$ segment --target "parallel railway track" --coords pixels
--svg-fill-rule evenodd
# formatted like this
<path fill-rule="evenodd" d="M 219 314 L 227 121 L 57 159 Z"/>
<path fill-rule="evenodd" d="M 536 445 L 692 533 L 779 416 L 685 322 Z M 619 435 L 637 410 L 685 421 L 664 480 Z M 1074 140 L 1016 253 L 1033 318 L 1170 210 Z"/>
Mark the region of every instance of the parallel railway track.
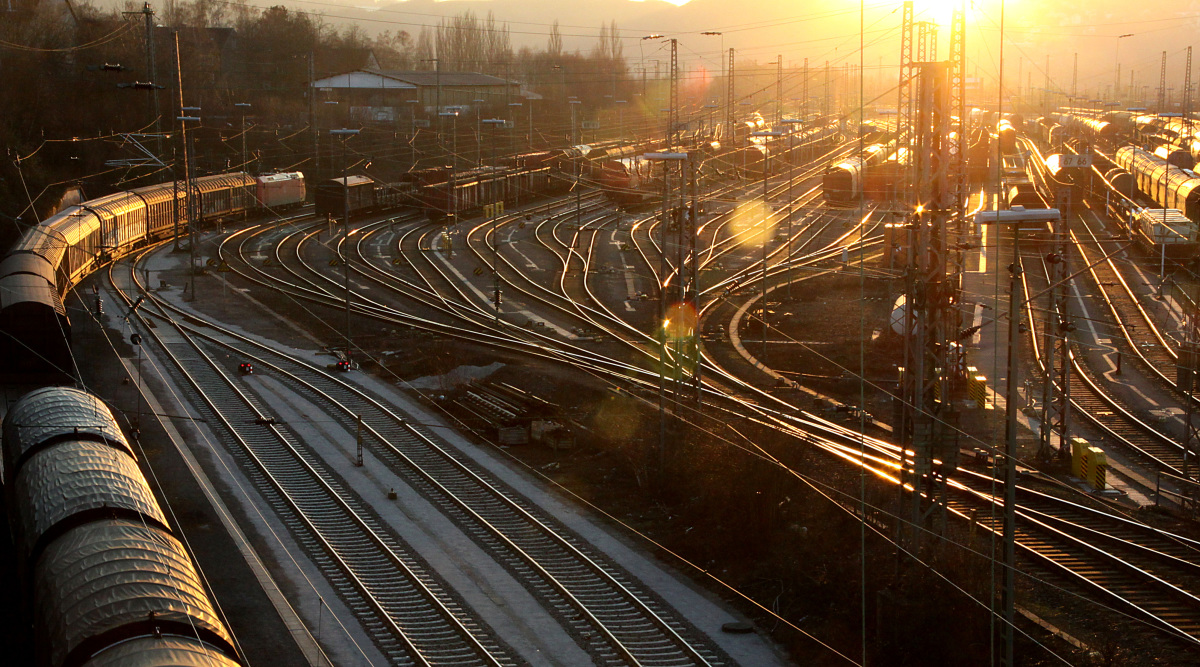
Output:
<path fill-rule="evenodd" d="M 601 664 L 708 665 L 732 664 L 726 656 L 631 575 L 595 551 L 590 545 L 426 432 L 363 391 L 315 367 L 212 325 L 202 328 L 182 323 L 178 328 L 192 337 L 201 337 L 277 374 L 282 380 L 308 396 L 348 429 L 353 429 L 359 416 L 372 450 L 390 469 L 428 498 L 532 592 Z M 182 312 L 169 313 L 176 320 L 187 317 Z"/>

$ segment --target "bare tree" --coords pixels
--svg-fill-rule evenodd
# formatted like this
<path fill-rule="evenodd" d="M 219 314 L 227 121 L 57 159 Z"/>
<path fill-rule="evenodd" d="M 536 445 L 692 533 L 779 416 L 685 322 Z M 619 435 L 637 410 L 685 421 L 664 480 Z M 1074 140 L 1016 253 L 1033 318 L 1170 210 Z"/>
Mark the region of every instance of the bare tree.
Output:
<path fill-rule="evenodd" d="M 555 19 L 552 26 L 547 45 L 547 53 L 553 57 L 561 56 L 563 47 L 562 38 L 559 27 L 558 19 Z"/>

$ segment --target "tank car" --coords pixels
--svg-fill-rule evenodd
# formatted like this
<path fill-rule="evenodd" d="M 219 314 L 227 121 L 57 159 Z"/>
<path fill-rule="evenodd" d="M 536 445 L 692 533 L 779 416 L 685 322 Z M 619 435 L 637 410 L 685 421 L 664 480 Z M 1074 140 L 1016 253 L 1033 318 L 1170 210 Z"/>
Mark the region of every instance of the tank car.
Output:
<path fill-rule="evenodd" d="M 996 130 L 996 134 L 1000 149 L 1003 154 L 1007 155 L 1015 153 L 1017 149 L 1017 132 L 1012 122 L 1007 119 L 1002 119 L 997 123 Z"/>
<path fill-rule="evenodd" d="M 1160 208 L 1175 209 L 1183 211 L 1188 218 L 1195 221 L 1200 220 L 1200 180 L 1193 172 L 1169 165 L 1166 161 L 1138 147 L 1126 146 L 1116 151 L 1115 162 L 1134 177 L 1139 191 Z"/>
<path fill-rule="evenodd" d="M 880 144 L 865 147 L 861 155 L 849 157 L 828 168 L 822 178 L 822 187 L 827 201 L 833 204 L 847 204 L 855 202 L 863 196 L 866 171 L 882 160 L 887 150 Z"/>
<path fill-rule="evenodd" d="M 238 665 L 238 655 L 229 632 L 213 606 L 185 548 L 175 536 L 137 464 L 136 456 L 108 408 L 96 397 L 75 388 L 49 387 L 31 391 L 10 407 L 3 421 L 3 469 L 9 519 L 17 546 L 17 565 L 31 612 L 25 615 L 33 631 L 39 663 L 46 665 Z M 163 651 L 168 644 L 179 653 Z"/>

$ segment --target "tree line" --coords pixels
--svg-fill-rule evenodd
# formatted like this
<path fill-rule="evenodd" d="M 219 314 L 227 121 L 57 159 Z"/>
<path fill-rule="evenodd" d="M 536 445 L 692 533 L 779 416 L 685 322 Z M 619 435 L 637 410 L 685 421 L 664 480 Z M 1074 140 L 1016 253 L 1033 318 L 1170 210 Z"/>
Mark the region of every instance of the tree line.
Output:
<path fill-rule="evenodd" d="M 0 80 L 0 137 L 8 157 L 0 168 L 0 241 L 11 239 L 17 215 L 27 224 L 51 211 L 64 187 L 80 185 L 88 196 L 170 178 L 166 167 L 109 165 L 109 161 L 132 156 L 129 134 L 174 130 L 182 82 L 183 106 L 201 106 L 205 131 L 195 132 L 198 142 L 216 140 L 207 150 L 219 158 L 230 151 L 228 137 L 240 128 L 238 103 L 252 104 L 256 143 L 263 144 L 263 132 L 271 132 L 281 154 L 302 152 L 308 121 L 308 81 L 373 65 L 385 70 L 429 70 L 481 72 L 518 81 L 555 103 L 575 96 L 587 104 L 610 102 L 631 86 L 616 23 L 602 25 L 595 45 L 589 52 L 565 52 L 556 21 L 543 48 L 513 47 L 507 23 L 468 10 L 430 25 L 369 35 L 357 25 L 335 26 L 320 15 L 277 6 L 261 9 L 239 0 L 170 0 L 154 7 L 128 1 L 122 9 L 105 10 L 87 3 L 21 3 L 0 26 L 0 63 L 6 75 Z M 163 144 L 142 138 L 152 152 Z M 147 7 L 152 10 L 150 31 L 146 29 Z M 548 115 L 562 112 L 545 106 Z"/>

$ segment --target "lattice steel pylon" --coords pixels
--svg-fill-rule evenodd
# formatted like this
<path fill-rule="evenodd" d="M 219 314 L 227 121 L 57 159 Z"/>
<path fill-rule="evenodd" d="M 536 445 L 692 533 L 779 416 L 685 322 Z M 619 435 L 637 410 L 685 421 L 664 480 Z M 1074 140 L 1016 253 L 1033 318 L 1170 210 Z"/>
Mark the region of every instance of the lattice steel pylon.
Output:
<path fill-rule="evenodd" d="M 916 23 L 917 33 L 915 60 L 919 62 L 925 62 L 937 60 L 937 28 L 936 23 L 929 21 L 921 21 Z"/>
<path fill-rule="evenodd" d="M 803 62 L 802 83 L 801 94 L 803 114 L 801 119 L 807 121 L 807 117 L 809 112 L 809 69 L 808 58 L 805 58 Z"/>
<path fill-rule="evenodd" d="M 783 113 L 783 57 L 781 54 L 777 56 L 776 105 L 776 125 L 782 125 Z"/>
<path fill-rule="evenodd" d="M 1166 87 L 1167 65 L 1167 52 L 1163 51 L 1161 56 L 1160 75 L 1157 103 L 1157 114 L 1161 115 L 1167 111 L 1166 106 L 1167 92 Z"/>
<path fill-rule="evenodd" d="M 1055 230 L 1054 248 L 1045 258 L 1050 270 L 1051 287 L 1048 292 L 1042 342 L 1044 364 L 1042 381 L 1043 416 L 1039 436 L 1038 458 L 1048 462 L 1055 454 L 1054 438 L 1058 440 L 1057 454 L 1059 458 L 1070 457 L 1069 425 L 1070 409 L 1071 333 L 1075 328 L 1070 315 L 1069 268 L 1068 255 L 1069 245 L 1066 241 L 1066 222 L 1069 218 L 1071 206 L 1071 190 L 1063 189 L 1057 193 L 1056 207 L 1063 213 Z"/>
<path fill-rule="evenodd" d="M 670 84 L 669 105 L 667 135 L 668 147 L 675 146 L 678 130 L 678 58 L 677 39 L 671 38 L 670 43 L 671 52 L 670 57 Z"/>
<path fill-rule="evenodd" d="M 1185 72 L 1185 76 L 1182 103 L 1181 108 L 1184 122 L 1186 127 L 1191 128 L 1191 109 L 1192 65 L 1192 47 L 1188 46 L 1186 51 Z"/>
<path fill-rule="evenodd" d="M 727 100 L 726 117 L 728 136 L 726 141 L 732 146 L 736 134 L 735 125 L 735 110 L 736 106 L 735 93 L 735 79 L 734 75 L 735 57 L 735 51 L 733 47 L 728 50 L 728 70 L 726 100 Z"/>
<path fill-rule="evenodd" d="M 1197 463 L 1200 452 L 1200 424 L 1197 420 L 1200 415 L 1195 404 L 1197 391 L 1197 375 L 1200 370 L 1200 315 L 1194 304 L 1188 319 L 1188 330 L 1184 345 L 1180 351 L 1177 375 L 1177 385 L 1186 395 L 1184 453 L 1182 473 L 1185 478 L 1195 481 L 1200 475 L 1200 467 Z"/>
<path fill-rule="evenodd" d="M 966 218 L 966 206 L 969 195 L 966 155 L 969 142 L 966 106 L 966 63 L 965 46 L 966 32 L 965 9 L 959 7 L 952 12 L 949 48 L 949 80 L 950 110 L 954 114 L 952 140 L 950 146 L 950 159 L 949 172 L 952 185 L 950 192 L 953 210 L 951 214 L 955 252 L 953 256 L 954 265 L 950 277 L 953 303 L 957 306 L 952 310 L 949 331 L 957 332 L 966 330 L 966 315 L 960 306 L 963 302 L 962 294 L 966 244 L 969 237 Z M 951 357 L 950 394 L 955 395 L 966 378 L 966 348 L 960 339 L 949 353 Z"/>
<path fill-rule="evenodd" d="M 945 527 L 946 481 L 956 469 L 958 453 L 956 415 L 949 391 L 951 326 L 955 319 L 953 287 L 947 277 L 948 222 L 953 212 L 950 148 L 951 121 L 950 104 L 950 62 L 916 63 L 918 86 L 914 129 L 915 139 L 914 159 L 916 191 L 920 202 L 911 218 L 910 244 L 913 249 L 906 277 L 906 321 L 911 322 L 903 382 L 904 407 L 909 416 L 903 422 L 907 429 L 900 433 L 905 450 L 904 477 L 914 491 L 910 496 L 913 545 L 919 541 L 920 530 L 935 511 L 939 517 L 939 528 Z"/>
<path fill-rule="evenodd" d="M 913 16 L 914 12 L 912 0 L 904 0 L 902 15 L 901 42 L 898 94 L 898 102 L 896 118 L 896 139 L 897 149 L 911 149 L 912 113 L 913 31 Z M 901 203 L 907 203 L 908 197 L 901 195 Z M 902 182 L 911 183 L 913 179 L 902 179 Z"/>

